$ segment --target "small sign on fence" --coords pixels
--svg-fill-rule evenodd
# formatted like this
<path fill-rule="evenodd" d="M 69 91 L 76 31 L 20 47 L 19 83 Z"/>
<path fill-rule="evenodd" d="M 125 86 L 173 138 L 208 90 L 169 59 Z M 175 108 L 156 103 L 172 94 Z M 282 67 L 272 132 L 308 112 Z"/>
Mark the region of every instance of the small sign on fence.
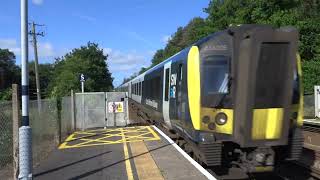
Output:
<path fill-rule="evenodd" d="M 123 102 L 108 102 L 108 112 L 111 113 L 120 113 L 124 112 L 123 106 Z"/>

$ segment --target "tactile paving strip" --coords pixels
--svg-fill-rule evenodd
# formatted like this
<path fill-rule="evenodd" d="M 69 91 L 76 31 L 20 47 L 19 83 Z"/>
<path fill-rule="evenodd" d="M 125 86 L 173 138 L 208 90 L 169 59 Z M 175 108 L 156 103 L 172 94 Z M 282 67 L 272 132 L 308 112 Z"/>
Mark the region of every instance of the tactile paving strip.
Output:
<path fill-rule="evenodd" d="M 110 129 L 103 129 L 83 131 L 78 131 L 69 136 L 59 147 L 59 149 L 76 148 L 92 146 L 112 144 L 117 144 L 127 142 L 151 141 L 159 140 L 161 139 L 155 131 L 149 126 L 137 126 L 135 127 L 116 128 Z"/>

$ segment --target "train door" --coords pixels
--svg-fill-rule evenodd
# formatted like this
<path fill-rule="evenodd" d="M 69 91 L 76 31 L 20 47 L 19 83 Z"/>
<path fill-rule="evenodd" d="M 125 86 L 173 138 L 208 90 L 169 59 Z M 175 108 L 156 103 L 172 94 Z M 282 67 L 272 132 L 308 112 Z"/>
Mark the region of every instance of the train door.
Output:
<path fill-rule="evenodd" d="M 162 105 L 163 117 L 166 124 L 170 129 L 171 127 L 171 123 L 169 114 L 170 106 L 170 85 L 171 67 L 171 61 L 164 64 L 163 79 L 163 101 Z"/>
<path fill-rule="evenodd" d="M 181 88 L 182 82 L 181 80 L 182 76 L 181 77 L 182 69 L 182 64 L 180 64 L 177 62 L 171 64 L 170 83 L 169 98 L 170 96 L 170 113 L 169 111 L 171 123 L 173 123 L 178 126 L 183 127 L 184 127 L 184 123 L 182 115 L 183 114 L 181 110 L 182 100 Z"/>

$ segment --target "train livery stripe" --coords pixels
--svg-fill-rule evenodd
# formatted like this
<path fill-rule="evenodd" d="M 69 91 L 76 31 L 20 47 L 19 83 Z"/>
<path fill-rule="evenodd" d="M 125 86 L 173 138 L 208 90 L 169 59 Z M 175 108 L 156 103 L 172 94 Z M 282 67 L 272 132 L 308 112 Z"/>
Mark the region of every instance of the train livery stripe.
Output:
<path fill-rule="evenodd" d="M 301 127 L 303 124 L 303 101 L 304 103 L 303 95 L 303 91 L 304 93 L 303 88 L 302 75 L 301 60 L 300 56 L 297 52 L 297 66 L 299 79 L 300 91 L 300 96 L 298 112 L 297 121 L 297 125 Z"/>
<path fill-rule="evenodd" d="M 283 124 L 283 115 L 284 113 L 283 108 L 271 108 L 267 109 L 254 109 L 253 114 L 252 135 L 252 139 L 256 140 L 263 139 L 279 139 L 281 136 L 281 132 Z"/>
<path fill-rule="evenodd" d="M 200 76 L 200 63 L 199 50 L 197 46 L 192 46 L 190 50 L 189 49 L 187 64 L 187 80 L 189 107 L 192 123 L 195 130 L 200 130 L 201 126 L 201 121 L 200 117 L 201 113 L 201 105 Z"/>

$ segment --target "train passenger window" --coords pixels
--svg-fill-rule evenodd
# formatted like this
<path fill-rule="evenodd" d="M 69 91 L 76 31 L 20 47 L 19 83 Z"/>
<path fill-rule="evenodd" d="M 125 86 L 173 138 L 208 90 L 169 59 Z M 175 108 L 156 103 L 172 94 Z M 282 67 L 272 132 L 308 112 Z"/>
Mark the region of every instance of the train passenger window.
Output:
<path fill-rule="evenodd" d="M 135 94 L 137 94 L 137 87 L 135 82 Z"/>
<path fill-rule="evenodd" d="M 139 86 L 139 82 L 137 82 L 136 86 L 137 84 L 137 95 L 139 95 L 140 87 Z"/>
<path fill-rule="evenodd" d="M 165 84 L 165 101 L 168 101 L 169 91 L 169 84 L 170 80 L 169 75 L 169 68 L 167 68 L 165 72 L 165 81 L 166 79 Z"/>
<path fill-rule="evenodd" d="M 144 81 L 142 81 L 141 84 L 141 96 L 142 94 L 144 85 Z"/>
<path fill-rule="evenodd" d="M 139 82 L 139 87 L 140 89 L 139 94 L 141 97 L 142 93 L 142 82 Z"/>
<path fill-rule="evenodd" d="M 182 67 L 184 66 L 181 64 L 179 64 L 179 69 L 178 80 L 181 81 L 182 79 L 182 75 L 183 71 Z"/>
<path fill-rule="evenodd" d="M 206 95 L 223 94 L 228 93 L 229 75 L 229 57 L 220 55 L 215 55 L 213 56 L 209 56 L 204 58 L 203 60 L 202 67 L 201 82 L 204 93 Z"/>

